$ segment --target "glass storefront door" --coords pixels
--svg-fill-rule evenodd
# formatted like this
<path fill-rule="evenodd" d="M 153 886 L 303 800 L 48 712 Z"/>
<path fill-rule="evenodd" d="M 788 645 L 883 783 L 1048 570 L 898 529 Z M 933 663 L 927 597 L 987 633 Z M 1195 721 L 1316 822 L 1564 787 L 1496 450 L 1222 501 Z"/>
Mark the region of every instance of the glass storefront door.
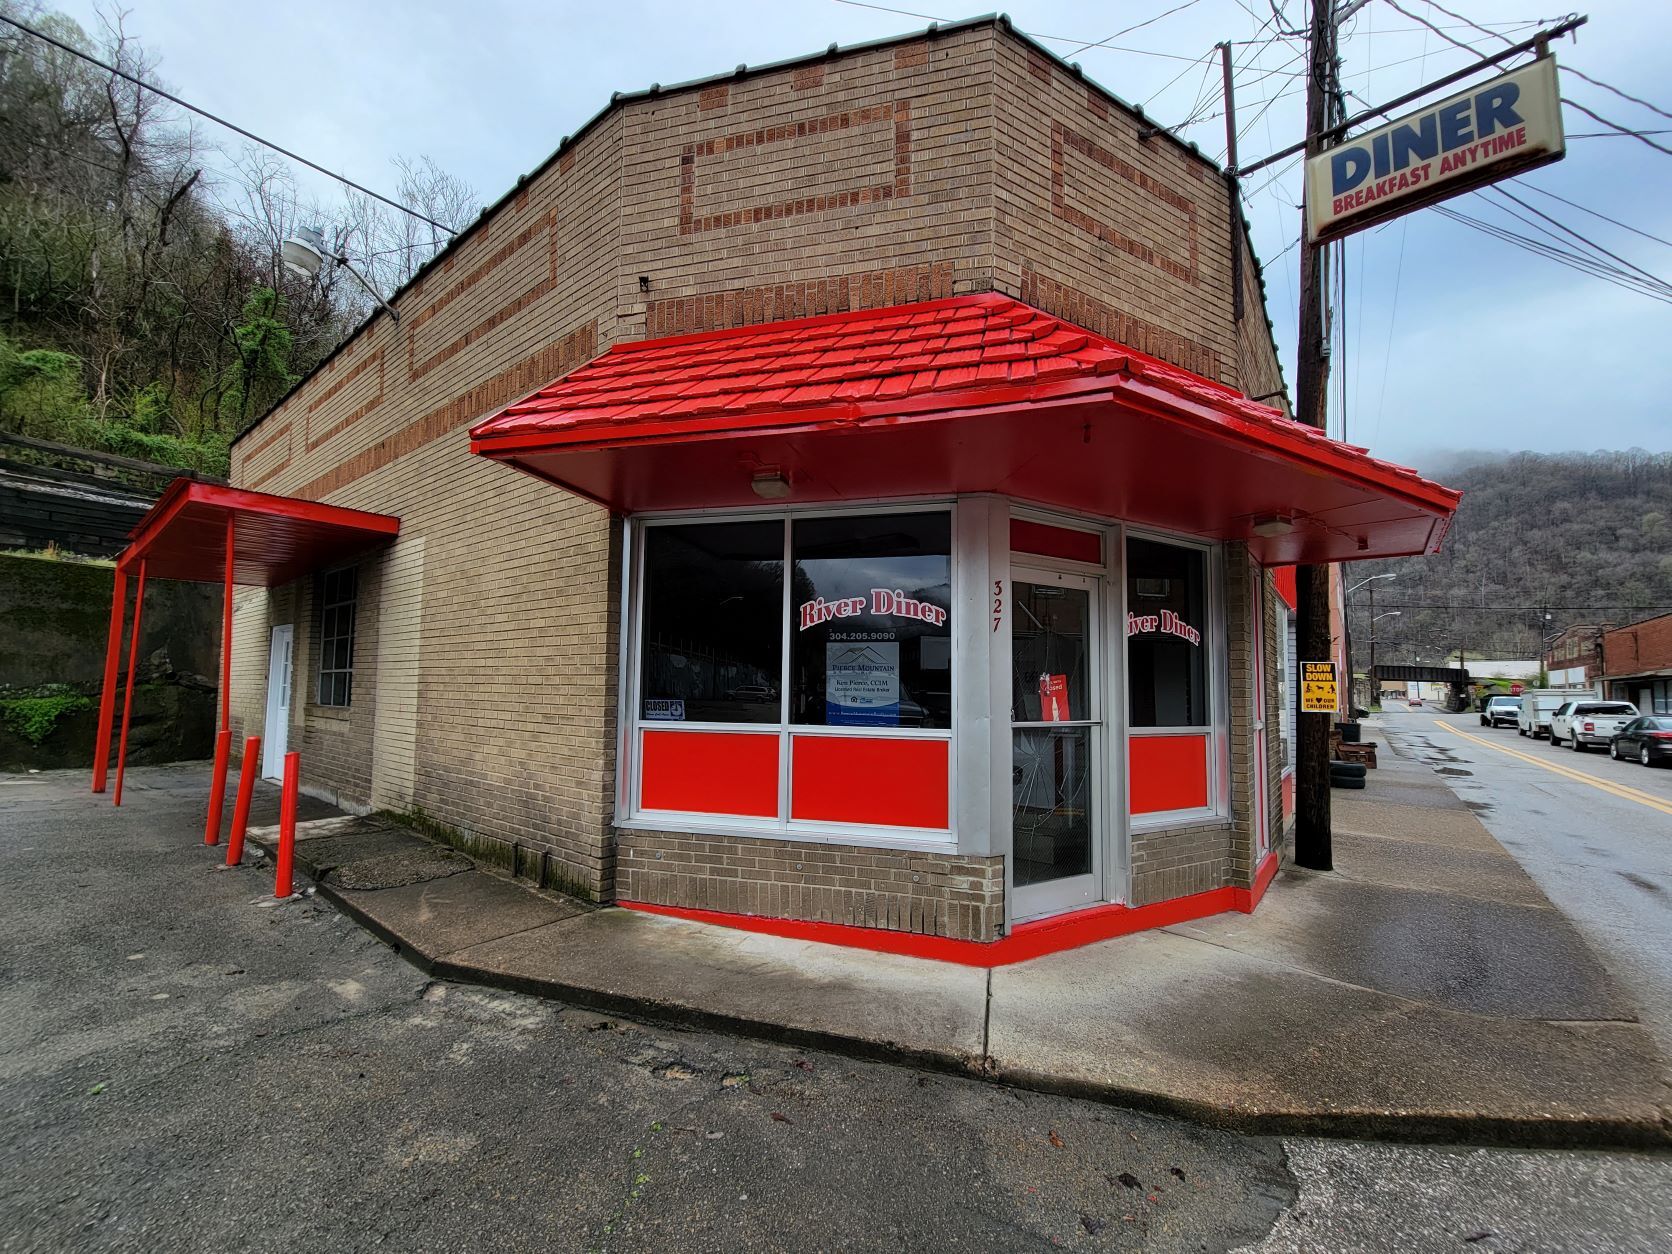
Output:
<path fill-rule="evenodd" d="M 1013 917 L 1019 920 L 1049 914 L 1102 900 L 1103 851 L 1101 802 L 1104 795 L 1102 703 L 1097 579 L 1083 575 L 1017 568 L 1013 572 L 1012 653 Z"/>

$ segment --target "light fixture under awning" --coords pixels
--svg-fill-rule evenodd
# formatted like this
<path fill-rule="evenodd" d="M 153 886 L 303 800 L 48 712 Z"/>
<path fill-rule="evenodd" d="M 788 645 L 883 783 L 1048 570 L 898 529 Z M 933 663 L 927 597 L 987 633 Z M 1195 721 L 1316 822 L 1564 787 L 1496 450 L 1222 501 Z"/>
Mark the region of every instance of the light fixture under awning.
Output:
<path fill-rule="evenodd" d="M 473 430 L 471 448 L 624 513 L 758 504 L 756 484 L 768 471 L 784 478 L 793 504 L 983 492 L 1225 540 L 1244 541 L 1264 564 L 1304 563 L 1436 552 L 1460 494 L 1317 432 L 1235 392 L 996 293 L 621 345 L 479 424 Z"/>

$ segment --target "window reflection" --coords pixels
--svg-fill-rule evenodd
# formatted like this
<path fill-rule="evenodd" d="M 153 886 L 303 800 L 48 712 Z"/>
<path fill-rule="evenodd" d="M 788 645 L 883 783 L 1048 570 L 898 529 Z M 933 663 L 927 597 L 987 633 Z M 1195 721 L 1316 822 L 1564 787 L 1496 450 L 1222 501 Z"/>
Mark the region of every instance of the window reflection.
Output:
<path fill-rule="evenodd" d="M 777 723 L 781 710 L 783 522 L 650 526 L 646 532 L 640 716 L 650 720 L 746 723 Z"/>
<path fill-rule="evenodd" d="M 1206 661 L 1207 637 L 1205 583 L 1206 555 L 1203 551 L 1134 537 L 1127 542 L 1127 669 L 1130 721 L 1133 727 L 1199 727 L 1209 723 Z"/>
<path fill-rule="evenodd" d="M 944 512 L 796 519 L 791 522 L 793 558 L 791 609 L 791 722 L 804 725 L 950 728 L 951 722 L 950 521 Z"/>

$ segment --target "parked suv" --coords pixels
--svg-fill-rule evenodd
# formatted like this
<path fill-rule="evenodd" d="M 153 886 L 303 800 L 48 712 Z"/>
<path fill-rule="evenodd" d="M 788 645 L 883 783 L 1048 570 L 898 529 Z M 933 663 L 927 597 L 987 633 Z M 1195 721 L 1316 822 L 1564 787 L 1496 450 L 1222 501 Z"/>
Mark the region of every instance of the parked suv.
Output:
<path fill-rule="evenodd" d="M 1570 690 L 1531 689 L 1523 692 L 1517 720 L 1518 735 L 1540 738 L 1549 734 L 1551 715 L 1564 703 L 1575 698 Z"/>
<path fill-rule="evenodd" d="M 1626 725 L 1639 717 L 1639 712 L 1633 703 L 1620 701 L 1600 701 L 1594 700 L 1571 700 L 1561 705 L 1551 716 L 1549 734 L 1553 748 L 1569 741 L 1573 750 L 1581 752 L 1589 745 L 1606 746 Z"/>
<path fill-rule="evenodd" d="M 1488 698 L 1481 711 L 1480 720 L 1482 726 L 1497 727 L 1501 725 L 1510 726 L 1516 725 L 1522 703 L 1521 698 L 1516 696 L 1495 695 Z"/>

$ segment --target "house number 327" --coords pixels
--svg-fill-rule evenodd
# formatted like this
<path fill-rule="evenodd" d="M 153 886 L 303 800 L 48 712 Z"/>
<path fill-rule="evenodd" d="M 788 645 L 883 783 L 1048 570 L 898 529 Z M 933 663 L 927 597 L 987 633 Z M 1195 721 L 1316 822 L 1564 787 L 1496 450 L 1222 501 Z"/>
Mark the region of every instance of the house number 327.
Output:
<path fill-rule="evenodd" d="M 994 633 L 998 632 L 1002 621 L 1004 605 L 1004 581 L 995 579 L 993 586 L 992 621 L 992 629 Z"/>

